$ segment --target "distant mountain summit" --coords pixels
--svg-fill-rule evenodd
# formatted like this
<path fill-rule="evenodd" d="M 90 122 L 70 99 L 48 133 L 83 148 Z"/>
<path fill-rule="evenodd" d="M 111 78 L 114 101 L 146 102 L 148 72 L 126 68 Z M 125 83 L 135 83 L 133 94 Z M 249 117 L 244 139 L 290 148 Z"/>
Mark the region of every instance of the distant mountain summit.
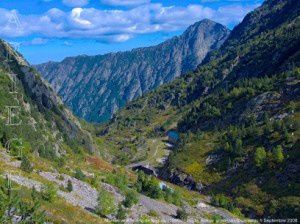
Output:
<path fill-rule="evenodd" d="M 88 121 L 97 122 L 107 121 L 118 109 L 123 107 L 126 103 L 163 84 L 171 81 L 176 77 L 193 70 L 201 63 L 208 53 L 219 48 L 227 38 L 230 32 L 227 28 L 222 25 L 207 19 L 205 19 L 189 27 L 181 36 L 177 36 L 162 43 L 156 46 L 144 48 L 138 48 L 130 51 L 106 54 L 104 55 L 70 57 L 65 59 L 61 62 L 52 62 L 36 65 L 37 70 L 42 73 L 43 77 L 49 81 L 55 90 L 62 98 L 65 103 L 73 110 L 75 114 L 83 118 Z"/>

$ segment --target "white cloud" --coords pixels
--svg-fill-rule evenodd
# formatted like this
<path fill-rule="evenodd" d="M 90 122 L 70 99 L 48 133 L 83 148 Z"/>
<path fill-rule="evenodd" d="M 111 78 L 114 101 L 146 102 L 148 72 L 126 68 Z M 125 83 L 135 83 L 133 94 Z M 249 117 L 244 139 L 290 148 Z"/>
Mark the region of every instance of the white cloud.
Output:
<path fill-rule="evenodd" d="M 71 7 L 81 7 L 87 5 L 89 2 L 89 0 L 63 0 L 63 4 L 64 4 Z"/>
<path fill-rule="evenodd" d="M 124 34 L 117 34 L 115 35 L 106 35 L 101 37 L 97 39 L 98 42 L 109 43 L 118 43 L 125 42 L 133 37 L 132 35 Z"/>
<path fill-rule="evenodd" d="M 19 48 L 23 46 L 41 45 L 44 45 L 49 42 L 49 39 L 48 39 L 37 37 L 38 38 L 33 38 L 32 40 L 20 42 L 11 42 L 11 41 L 9 42 L 12 47 L 16 50 L 18 51 Z"/>
<path fill-rule="evenodd" d="M 200 5 L 189 5 L 186 7 L 165 7 L 157 6 L 157 11 L 153 17 L 153 21 L 155 24 L 159 24 L 160 28 L 160 30 L 176 30 L 186 26 L 205 18 L 213 19 L 214 15 L 215 15 L 216 11 L 210 8 L 204 7 Z"/>
<path fill-rule="evenodd" d="M 30 45 L 42 45 L 46 44 L 49 40 L 44 38 L 35 38 L 33 39 L 29 42 L 27 43 Z"/>
<path fill-rule="evenodd" d="M 91 22 L 89 20 L 85 19 L 82 18 L 81 15 L 84 11 L 82 8 L 74 8 L 71 12 L 71 20 L 78 24 L 79 25 L 83 27 L 86 27 L 91 26 Z"/>
<path fill-rule="evenodd" d="M 186 29 L 190 25 L 202 19 L 207 18 L 226 25 L 231 24 L 235 24 L 242 20 L 245 14 L 258 5 L 252 5 L 248 6 L 234 5 L 214 9 L 197 4 L 192 4 L 185 7 L 174 6 L 166 7 L 161 4 L 149 4 L 120 10 L 116 9 L 104 10 L 92 8 L 83 8 L 77 7 L 67 12 L 54 8 L 40 15 L 23 15 L 14 10 L 0 9 L 0 37 L 22 37 L 32 35 L 37 35 L 45 39 L 58 38 L 92 38 L 105 41 L 123 42 L 139 34 L 154 33 L 159 31 L 166 32 Z"/>
<path fill-rule="evenodd" d="M 113 36 L 111 40 L 114 42 L 124 42 L 130 39 L 131 37 L 131 35 L 125 34 L 120 34 L 122 35 L 117 35 Z"/>
<path fill-rule="evenodd" d="M 49 39 L 37 37 L 38 38 L 33 38 L 32 40 L 28 41 L 18 42 L 18 47 L 25 46 L 40 45 L 44 45 L 49 42 Z"/>
<path fill-rule="evenodd" d="M 102 3 L 107 5 L 116 6 L 135 6 L 139 5 L 148 4 L 150 3 L 150 0 L 101 0 Z"/>

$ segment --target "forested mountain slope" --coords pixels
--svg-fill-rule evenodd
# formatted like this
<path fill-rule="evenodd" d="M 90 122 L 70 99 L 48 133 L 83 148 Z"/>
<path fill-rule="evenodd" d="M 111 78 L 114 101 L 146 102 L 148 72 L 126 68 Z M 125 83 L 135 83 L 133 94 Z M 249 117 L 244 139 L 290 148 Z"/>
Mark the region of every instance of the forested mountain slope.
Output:
<path fill-rule="evenodd" d="M 99 128 L 98 134 L 105 140 L 115 141 L 115 147 L 123 150 L 114 151 L 116 162 L 123 163 L 133 162 L 134 156 L 147 139 L 154 139 L 165 135 L 168 130 L 178 130 L 180 135 L 180 140 L 161 172 L 161 176 L 175 183 L 212 195 L 215 204 L 233 211 L 239 209 L 248 216 L 255 217 L 261 216 L 280 217 L 299 217 L 300 196 L 299 191 L 299 108 L 300 16 L 300 2 L 296 0 L 266 0 L 262 6 L 247 15 L 243 21 L 232 31 L 228 39 L 220 49 L 210 54 L 199 67 L 197 71 L 176 79 L 170 84 L 165 85 L 128 104 L 125 109 L 121 111 L 106 125 Z"/>
<path fill-rule="evenodd" d="M 47 157 L 53 159 L 58 159 L 66 153 L 66 150 L 82 150 L 88 152 L 96 152 L 89 134 L 82 129 L 78 120 L 64 106 L 60 99 L 58 98 L 49 85 L 45 84 L 37 72 L 32 68 L 28 64 L 9 44 L 1 40 L 0 43 L 0 68 L 1 76 L 0 89 L 1 93 L 0 98 L 0 113 L 1 117 L 0 122 L 0 138 L 2 146 L 6 146 L 9 141 L 18 137 L 25 147 L 25 151 L 37 153 L 42 157 Z"/>
<path fill-rule="evenodd" d="M 49 81 L 57 93 L 61 96 L 63 100 L 73 111 L 77 115 L 88 121 L 97 122 L 107 121 L 119 108 L 123 108 L 126 103 L 163 84 L 169 82 L 180 75 L 193 70 L 200 64 L 208 52 L 219 48 L 228 36 L 229 30 L 222 25 L 209 20 L 203 20 L 189 27 L 181 36 L 175 37 L 156 46 L 144 48 L 140 48 L 130 51 L 106 54 L 106 55 L 71 57 L 59 62 L 51 62 L 35 66 L 47 81 Z"/>

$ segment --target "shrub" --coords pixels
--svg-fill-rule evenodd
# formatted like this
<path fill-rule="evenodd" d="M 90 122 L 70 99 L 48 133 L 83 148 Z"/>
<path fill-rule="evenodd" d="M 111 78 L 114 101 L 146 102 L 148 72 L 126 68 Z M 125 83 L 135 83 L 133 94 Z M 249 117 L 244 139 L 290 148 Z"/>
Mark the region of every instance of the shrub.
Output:
<path fill-rule="evenodd" d="M 183 209 L 178 209 L 176 214 L 176 218 L 180 219 L 184 221 L 186 221 L 188 217 L 188 216 L 187 212 Z"/>
<path fill-rule="evenodd" d="M 159 181 L 154 177 L 152 176 L 147 176 L 144 172 L 140 171 L 138 173 L 138 178 L 136 183 L 135 186 L 138 192 L 142 193 L 152 198 L 157 199 L 163 199 L 168 202 L 177 205 L 181 205 L 181 198 L 179 194 L 177 192 L 170 188 L 166 187 L 162 189 L 161 189 Z"/>
<path fill-rule="evenodd" d="M 145 215 L 139 217 L 139 222 L 138 220 L 137 224 L 152 224 L 153 222 L 150 218 Z"/>
<path fill-rule="evenodd" d="M 282 163 L 284 159 L 283 150 L 281 146 L 279 145 L 277 146 L 272 150 L 272 154 L 275 162 L 278 163 Z"/>
<path fill-rule="evenodd" d="M 212 195 L 212 197 L 211 201 L 212 205 L 224 208 L 230 211 L 232 211 L 234 208 L 232 201 L 229 197 L 226 197 L 226 196 L 222 194 L 217 194 L 219 195 Z"/>
<path fill-rule="evenodd" d="M 74 177 L 79 180 L 83 180 L 81 181 L 85 180 L 86 176 L 85 175 L 80 168 L 76 168 L 75 172 Z"/>
<path fill-rule="evenodd" d="M 283 134 L 285 142 L 287 143 L 291 143 L 292 139 L 291 136 L 286 128 L 283 129 Z"/>
<path fill-rule="evenodd" d="M 72 182 L 71 180 L 68 180 L 67 185 L 67 189 L 70 193 L 71 192 L 73 191 L 73 187 Z"/>
<path fill-rule="evenodd" d="M 235 207 L 235 209 L 234 207 L 231 211 L 231 213 L 238 217 L 244 218 L 244 216 L 241 211 L 240 209 Z"/>
<path fill-rule="evenodd" d="M 51 184 L 47 184 L 42 187 L 41 196 L 42 194 L 42 199 L 49 202 L 53 202 L 57 196 L 57 191 L 55 187 Z"/>
<path fill-rule="evenodd" d="M 62 175 L 60 175 L 56 177 L 58 180 L 63 181 L 64 180 L 64 176 Z"/>
<path fill-rule="evenodd" d="M 221 223 L 222 217 L 218 214 L 214 214 L 212 217 L 213 224 L 214 223 Z"/>
<path fill-rule="evenodd" d="M 136 185 L 137 191 L 145 194 L 152 198 L 156 199 L 161 198 L 163 197 L 163 193 L 161 189 L 160 190 L 159 182 L 152 176 L 148 176 L 141 171 L 139 172 L 138 173 L 138 181 L 137 179 Z"/>
<path fill-rule="evenodd" d="M 228 142 L 226 142 L 224 146 L 224 151 L 231 153 L 233 150 L 232 145 Z"/>
<path fill-rule="evenodd" d="M 264 164 L 266 160 L 267 155 L 265 150 L 264 147 L 260 147 L 256 149 L 254 157 L 255 165 L 258 167 L 262 167 Z"/>
<path fill-rule="evenodd" d="M 156 211 L 152 210 L 150 210 L 148 214 L 149 216 L 154 217 L 159 217 L 158 213 Z"/>
<path fill-rule="evenodd" d="M 172 190 L 172 189 L 167 187 L 167 188 L 164 189 L 164 199 L 168 202 L 178 206 L 180 206 L 182 203 L 180 195 L 177 191 Z"/>
<path fill-rule="evenodd" d="M 119 204 L 117 212 L 116 217 L 118 220 L 122 220 L 126 219 L 127 212 L 126 209 L 125 210 L 121 204 Z"/>
<path fill-rule="evenodd" d="M 33 168 L 29 160 L 26 156 L 23 156 L 21 162 L 21 168 L 20 166 L 21 170 L 22 170 L 29 173 L 33 171 Z"/>
<path fill-rule="evenodd" d="M 131 208 L 134 204 L 138 203 L 138 197 L 137 193 L 133 191 L 130 191 L 126 193 L 125 200 L 123 201 L 123 205 L 128 208 Z"/>
<path fill-rule="evenodd" d="M 39 156 L 46 159 L 53 161 L 55 161 L 56 157 L 55 151 L 50 147 L 48 146 L 46 147 L 40 147 L 38 148 Z"/>
<path fill-rule="evenodd" d="M 240 156 L 242 154 L 243 144 L 243 143 L 241 139 L 237 139 L 235 142 L 234 147 L 234 152 L 235 156 Z"/>
<path fill-rule="evenodd" d="M 33 200 L 34 201 L 38 201 L 40 197 L 39 198 L 39 194 L 35 187 L 32 187 L 31 192 L 31 197 Z"/>
<path fill-rule="evenodd" d="M 129 182 L 128 177 L 127 175 L 123 173 L 119 173 L 115 174 L 113 173 L 109 173 L 106 178 L 105 181 L 105 182 L 115 186 L 119 188 L 122 192 L 123 191 L 128 188 L 127 187 Z"/>
<path fill-rule="evenodd" d="M 98 198 L 98 205 L 96 209 L 96 213 L 101 216 L 103 216 L 105 217 L 111 214 L 115 213 L 116 209 L 116 207 L 115 203 L 114 198 L 110 193 L 105 190 L 101 190 L 99 193 Z"/>
<path fill-rule="evenodd" d="M 57 168 L 64 167 L 66 163 L 65 158 L 63 157 L 59 157 L 55 158 L 54 162 L 55 160 L 55 165 Z"/>
<path fill-rule="evenodd" d="M 146 190 L 147 190 L 150 197 L 156 199 L 162 198 L 163 194 L 162 195 L 162 190 L 160 189 L 159 182 L 153 177 L 151 177 L 149 183 L 148 181 L 148 185 L 146 185 Z"/>

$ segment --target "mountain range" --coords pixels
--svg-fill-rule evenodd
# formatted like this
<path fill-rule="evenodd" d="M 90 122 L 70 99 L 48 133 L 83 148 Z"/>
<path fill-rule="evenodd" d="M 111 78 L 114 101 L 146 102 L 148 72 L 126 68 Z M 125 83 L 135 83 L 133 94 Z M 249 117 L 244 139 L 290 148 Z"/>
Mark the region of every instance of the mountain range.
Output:
<path fill-rule="evenodd" d="M 134 49 L 130 51 L 106 54 L 106 55 L 71 57 L 59 62 L 51 62 L 38 65 L 35 66 L 45 79 L 50 83 L 66 105 L 78 116 L 88 121 L 97 123 L 109 120 L 118 109 L 124 107 L 126 103 L 165 83 L 167 83 L 179 76 L 195 69 L 210 51 L 218 49 L 226 39 L 230 32 L 227 28 L 222 25 L 206 19 L 191 26 L 181 35 L 168 40 L 156 46 L 143 48 Z"/>
<path fill-rule="evenodd" d="M 183 203 L 191 214 L 190 219 L 202 220 L 207 215 L 214 216 L 219 215 L 224 218 L 238 220 L 229 212 L 209 206 L 204 213 L 199 208 L 192 207 L 191 200 L 201 200 L 199 195 L 179 187 L 164 183 L 153 176 L 147 176 L 140 172 L 136 173 L 127 168 L 112 164 L 104 160 L 101 141 L 95 134 L 96 127 L 83 121 L 78 120 L 63 104 L 61 100 L 35 69 L 28 64 L 21 54 L 15 51 L 11 45 L 0 39 L 0 206 L 0 223 L 80 223 L 88 224 L 113 222 L 117 219 L 123 222 L 150 222 L 149 219 L 164 220 L 173 223 L 185 223 L 186 215 L 177 217 Z M 185 194 L 185 199 L 180 195 Z M 164 189 L 160 186 L 164 184 Z"/>
<path fill-rule="evenodd" d="M 74 63 L 82 63 L 80 72 L 68 73 L 65 83 L 53 84 L 55 91 L 27 61 L 6 42 L 0 41 L 0 222 L 7 223 L 102 223 L 116 220 L 145 223 L 158 222 L 181 223 L 192 223 L 196 221 L 237 223 L 250 221 L 246 219 L 287 220 L 295 222 L 300 215 L 300 149 L 299 145 L 300 91 L 300 0 L 266 0 L 261 6 L 249 14 L 230 32 L 221 25 L 205 20 L 189 28 L 183 36 L 198 27 L 210 27 L 214 37 L 213 43 L 195 64 L 193 73 L 177 57 L 181 73 L 171 78 L 163 75 L 164 79 L 143 92 L 138 97 L 133 94 L 132 101 L 121 105 L 110 120 L 102 124 L 94 124 L 78 119 L 69 111 L 55 92 L 63 85 L 71 94 L 68 83 L 76 83 L 77 89 L 71 84 L 75 97 L 85 99 L 80 94 L 84 85 L 96 97 L 100 94 L 92 91 L 94 85 L 93 72 L 101 68 L 94 65 L 100 57 L 118 57 L 131 52 L 118 53 L 100 56 L 65 59 L 65 66 L 72 70 Z M 106 88 L 112 91 L 126 79 L 116 78 L 117 82 L 112 81 Z M 108 120 L 112 113 L 99 119 L 97 109 L 94 116 L 89 119 L 98 122 Z M 133 50 L 132 54 L 158 47 Z M 164 55 L 160 63 L 172 60 Z M 176 37 L 161 45 L 178 40 L 182 37 Z M 85 109 L 86 115 L 97 106 Z M 217 26 L 222 31 L 215 33 Z M 160 80 L 158 72 L 155 79 Z M 133 58 L 138 63 L 143 63 Z"/>
<path fill-rule="evenodd" d="M 214 204 L 233 211 L 238 207 L 248 217 L 287 217 L 287 214 L 299 215 L 299 164 L 299 102 L 300 90 L 299 86 L 300 38 L 300 2 L 295 0 L 266 0 L 263 5 L 247 15 L 241 23 L 235 27 L 219 50 L 210 53 L 199 66 L 195 72 L 176 78 L 173 82 L 161 86 L 140 98 L 131 102 L 108 123 L 99 127 L 97 135 L 110 144 L 110 148 L 114 163 L 125 164 L 136 163 L 154 167 L 161 177 L 176 184 L 213 195 Z M 164 142 L 168 141 L 169 132 L 176 132 L 180 139 L 171 152 L 165 153 Z M 156 155 L 165 155 L 162 160 Z"/>

